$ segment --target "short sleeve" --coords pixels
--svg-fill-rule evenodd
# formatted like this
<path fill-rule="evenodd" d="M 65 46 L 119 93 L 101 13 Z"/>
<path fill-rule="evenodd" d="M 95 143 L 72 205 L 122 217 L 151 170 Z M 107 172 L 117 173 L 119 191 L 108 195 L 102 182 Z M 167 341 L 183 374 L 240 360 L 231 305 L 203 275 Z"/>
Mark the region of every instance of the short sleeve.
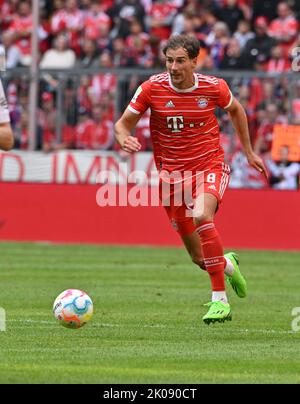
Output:
<path fill-rule="evenodd" d="M 143 114 L 150 106 L 150 102 L 151 98 L 150 94 L 151 88 L 151 83 L 149 80 L 145 82 L 140 86 L 139 86 L 134 95 L 128 107 L 128 109 L 132 112 L 136 114 Z"/>
<path fill-rule="evenodd" d="M 233 101 L 233 96 L 227 84 L 224 79 L 219 79 L 219 91 L 220 89 L 219 97 L 217 101 L 217 105 L 222 108 L 225 109 L 226 109 L 230 107 Z"/>
<path fill-rule="evenodd" d="M 7 102 L 4 91 L 3 86 L 1 80 L 0 83 L 0 123 L 6 123 L 10 122 L 10 117 Z"/>

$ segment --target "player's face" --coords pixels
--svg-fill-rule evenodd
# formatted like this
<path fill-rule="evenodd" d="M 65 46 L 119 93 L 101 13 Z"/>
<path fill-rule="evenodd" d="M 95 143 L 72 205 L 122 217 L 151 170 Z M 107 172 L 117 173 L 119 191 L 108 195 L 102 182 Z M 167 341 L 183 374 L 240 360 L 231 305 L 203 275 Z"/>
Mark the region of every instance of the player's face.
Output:
<path fill-rule="evenodd" d="M 167 70 L 170 75 L 172 83 L 174 86 L 180 89 L 184 89 L 192 87 L 194 84 L 194 69 L 196 68 L 197 58 L 193 59 L 190 59 L 187 52 L 182 48 L 175 49 L 177 50 L 168 49 L 166 55 L 166 66 Z"/>

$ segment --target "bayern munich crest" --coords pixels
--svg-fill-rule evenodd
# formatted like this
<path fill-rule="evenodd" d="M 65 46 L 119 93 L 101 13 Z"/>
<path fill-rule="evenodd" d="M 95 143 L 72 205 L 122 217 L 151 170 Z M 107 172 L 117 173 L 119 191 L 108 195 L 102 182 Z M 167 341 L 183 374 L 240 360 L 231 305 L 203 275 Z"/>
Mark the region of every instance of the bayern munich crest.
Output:
<path fill-rule="evenodd" d="M 208 105 L 208 100 L 205 98 L 200 98 L 198 101 L 198 106 L 201 108 L 206 108 Z"/>

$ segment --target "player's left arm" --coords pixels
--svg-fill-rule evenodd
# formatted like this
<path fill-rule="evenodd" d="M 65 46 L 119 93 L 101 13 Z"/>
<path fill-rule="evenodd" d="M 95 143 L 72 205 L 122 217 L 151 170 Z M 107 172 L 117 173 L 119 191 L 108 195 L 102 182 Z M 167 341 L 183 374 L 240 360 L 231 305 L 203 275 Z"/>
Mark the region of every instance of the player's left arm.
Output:
<path fill-rule="evenodd" d="M 246 113 L 243 107 L 235 97 L 233 99 L 229 107 L 225 109 L 228 113 L 238 136 L 241 142 L 243 149 L 248 161 L 249 165 L 253 167 L 258 171 L 262 173 L 268 179 L 268 173 L 262 159 L 254 152 L 251 144 Z"/>

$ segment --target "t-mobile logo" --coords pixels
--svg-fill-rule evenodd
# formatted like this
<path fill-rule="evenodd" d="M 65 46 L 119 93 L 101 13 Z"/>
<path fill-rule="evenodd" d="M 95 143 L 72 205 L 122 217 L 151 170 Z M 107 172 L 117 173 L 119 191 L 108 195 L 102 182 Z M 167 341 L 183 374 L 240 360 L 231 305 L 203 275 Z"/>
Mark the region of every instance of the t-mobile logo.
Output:
<path fill-rule="evenodd" d="M 173 116 L 171 117 L 167 117 L 167 125 L 168 129 L 172 129 L 172 133 L 177 133 L 182 131 L 180 130 L 184 128 L 184 120 L 183 116 Z"/>

